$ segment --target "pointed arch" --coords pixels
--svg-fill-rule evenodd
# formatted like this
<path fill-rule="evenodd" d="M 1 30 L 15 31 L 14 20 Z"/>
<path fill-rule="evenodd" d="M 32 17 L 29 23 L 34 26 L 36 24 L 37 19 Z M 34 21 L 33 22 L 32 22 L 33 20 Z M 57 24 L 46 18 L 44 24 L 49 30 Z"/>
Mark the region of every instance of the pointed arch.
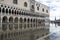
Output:
<path fill-rule="evenodd" d="M 13 23 L 13 17 L 10 17 L 9 20 L 10 23 Z"/>
<path fill-rule="evenodd" d="M 2 19 L 2 21 L 3 23 L 7 23 L 7 17 L 5 15 Z"/>
<path fill-rule="evenodd" d="M 26 22 L 26 18 L 24 18 L 24 22 Z"/>
<path fill-rule="evenodd" d="M 2 11 L 3 14 L 5 12 L 5 8 L 3 8 Z"/>
<path fill-rule="evenodd" d="M 5 15 L 2 19 L 2 30 L 5 31 L 7 30 L 7 17 Z"/>
<path fill-rule="evenodd" d="M 13 17 L 10 17 L 9 20 L 9 30 L 13 30 Z"/>
<path fill-rule="evenodd" d="M 27 2 L 24 2 L 24 6 L 27 7 Z"/>
<path fill-rule="evenodd" d="M 21 19 L 18 21 L 23 22 L 23 18 L 19 18 Z"/>
<path fill-rule="evenodd" d="M 18 23 L 18 17 L 15 17 L 14 22 L 17 23 Z"/>

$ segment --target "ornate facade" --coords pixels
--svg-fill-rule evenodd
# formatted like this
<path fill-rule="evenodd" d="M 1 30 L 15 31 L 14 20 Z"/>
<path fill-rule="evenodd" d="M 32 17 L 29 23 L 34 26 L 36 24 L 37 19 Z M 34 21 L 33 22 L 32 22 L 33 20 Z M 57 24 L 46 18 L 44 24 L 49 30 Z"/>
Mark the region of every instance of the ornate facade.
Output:
<path fill-rule="evenodd" d="M 49 7 L 40 3 L 35 1 L 36 0 L 0 0 L 0 40 L 35 40 L 48 34 L 49 34 L 49 21 L 48 23 L 49 19 Z"/>

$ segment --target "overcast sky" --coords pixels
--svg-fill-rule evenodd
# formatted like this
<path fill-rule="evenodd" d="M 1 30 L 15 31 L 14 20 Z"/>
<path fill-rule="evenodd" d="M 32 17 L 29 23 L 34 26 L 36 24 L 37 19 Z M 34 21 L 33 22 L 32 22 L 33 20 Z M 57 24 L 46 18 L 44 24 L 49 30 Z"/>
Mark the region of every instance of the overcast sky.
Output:
<path fill-rule="evenodd" d="M 58 20 L 60 17 L 60 0 L 35 0 L 42 3 L 50 7 L 50 19 L 53 20 L 55 19 L 55 16 Z"/>

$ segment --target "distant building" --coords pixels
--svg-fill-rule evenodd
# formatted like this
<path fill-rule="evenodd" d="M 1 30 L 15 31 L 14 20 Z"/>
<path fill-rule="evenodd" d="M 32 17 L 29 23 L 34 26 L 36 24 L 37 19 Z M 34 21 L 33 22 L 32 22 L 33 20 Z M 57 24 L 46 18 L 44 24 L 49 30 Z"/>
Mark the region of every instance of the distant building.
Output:
<path fill-rule="evenodd" d="M 0 40 L 35 40 L 48 34 L 49 34 L 49 7 L 45 5 L 35 1 L 36 0 L 0 0 Z"/>

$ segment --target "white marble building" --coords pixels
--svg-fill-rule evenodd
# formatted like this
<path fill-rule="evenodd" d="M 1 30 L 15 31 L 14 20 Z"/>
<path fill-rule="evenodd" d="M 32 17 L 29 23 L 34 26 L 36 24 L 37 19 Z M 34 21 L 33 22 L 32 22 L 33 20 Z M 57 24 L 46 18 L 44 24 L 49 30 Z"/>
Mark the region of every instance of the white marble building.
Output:
<path fill-rule="evenodd" d="M 0 0 L 0 40 L 35 40 L 48 34 L 49 34 L 49 7 L 45 5 L 35 1 L 36 0 Z"/>

